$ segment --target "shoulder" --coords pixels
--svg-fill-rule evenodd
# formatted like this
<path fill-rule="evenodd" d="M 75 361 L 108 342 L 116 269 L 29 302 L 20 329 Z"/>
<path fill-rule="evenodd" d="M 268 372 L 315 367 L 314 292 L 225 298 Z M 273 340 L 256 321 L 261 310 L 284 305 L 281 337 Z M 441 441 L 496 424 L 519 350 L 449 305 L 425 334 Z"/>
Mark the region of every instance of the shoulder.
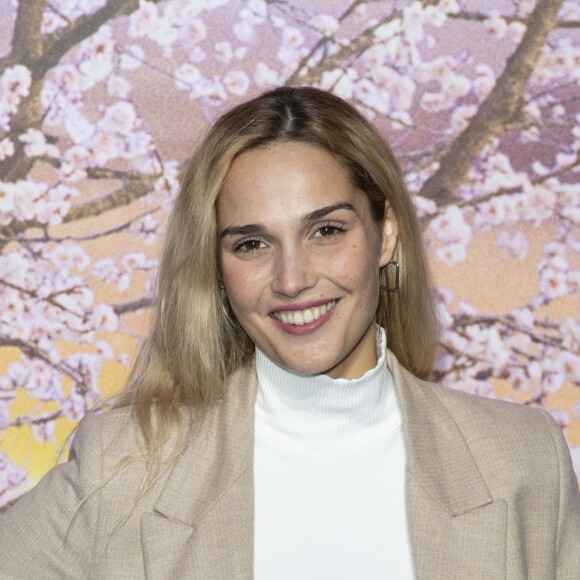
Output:
<path fill-rule="evenodd" d="M 556 488 L 562 484 L 561 478 L 569 479 L 573 486 L 577 485 L 574 477 L 569 450 L 561 429 L 548 412 L 517 403 L 488 398 L 467 393 L 429 382 L 422 382 L 423 388 L 430 389 L 446 410 L 463 435 L 478 466 L 492 487 L 507 479 L 512 484 L 518 481 L 527 485 L 538 485 L 542 482 Z M 534 481 L 529 481 L 532 474 Z"/>

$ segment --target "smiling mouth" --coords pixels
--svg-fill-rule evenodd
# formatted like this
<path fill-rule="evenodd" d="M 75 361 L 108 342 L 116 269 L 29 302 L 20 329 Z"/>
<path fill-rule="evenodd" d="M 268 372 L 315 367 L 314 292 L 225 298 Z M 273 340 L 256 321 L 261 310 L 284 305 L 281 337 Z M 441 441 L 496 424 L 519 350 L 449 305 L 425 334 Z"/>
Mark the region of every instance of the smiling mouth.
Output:
<path fill-rule="evenodd" d="M 334 307 L 337 304 L 338 300 L 333 300 L 325 304 L 311 308 L 295 311 L 277 311 L 272 313 L 272 316 L 284 323 L 299 326 L 312 323 Z"/>

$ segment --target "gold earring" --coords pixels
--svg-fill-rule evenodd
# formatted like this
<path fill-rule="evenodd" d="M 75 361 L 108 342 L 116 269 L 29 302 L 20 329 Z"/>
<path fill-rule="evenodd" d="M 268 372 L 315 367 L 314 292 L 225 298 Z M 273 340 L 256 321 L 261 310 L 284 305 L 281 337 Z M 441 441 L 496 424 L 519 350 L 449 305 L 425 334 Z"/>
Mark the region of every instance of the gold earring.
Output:
<path fill-rule="evenodd" d="M 395 260 L 390 260 L 385 267 L 386 285 L 381 285 L 381 289 L 390 292 L 399 292 L 399 275 L 400 269 L 399 262 Z"/>

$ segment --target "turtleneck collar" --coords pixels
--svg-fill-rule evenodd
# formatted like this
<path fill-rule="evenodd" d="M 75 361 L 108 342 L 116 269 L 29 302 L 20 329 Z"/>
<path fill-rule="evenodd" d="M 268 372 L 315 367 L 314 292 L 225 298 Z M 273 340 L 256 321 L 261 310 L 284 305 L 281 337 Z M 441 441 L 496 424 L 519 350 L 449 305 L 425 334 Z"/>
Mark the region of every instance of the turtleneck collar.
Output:
<path fill-rule="evenodd" d="M 303 375 L 291 372 L 275 364 L 260 350 L 256 348 L 256 367 L 259 386 L 256 404 L 256 429 L 266 429 L 270 435 L 282 437 L 289 444 L 308 445 L 311 450 L 321 449 L 355 447 L 369 442 L 401 424 L 391 374 L 386 364 L 386 331 L 377 325 L 377 346 L 378 358 L 377 365 L 356 380 L 334 379 L 326 375 Z"/>

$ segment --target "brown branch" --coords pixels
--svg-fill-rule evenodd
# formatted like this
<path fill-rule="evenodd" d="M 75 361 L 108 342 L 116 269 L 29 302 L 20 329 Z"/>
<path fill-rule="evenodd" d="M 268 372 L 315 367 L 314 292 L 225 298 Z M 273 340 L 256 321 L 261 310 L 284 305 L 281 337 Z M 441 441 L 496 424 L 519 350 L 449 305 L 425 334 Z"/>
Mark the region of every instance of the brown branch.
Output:
<path fill-rule="evenodd" d="M 423 185 L 418 195 L 434 200 L 446 202 L 455 198 L 454 194 L 483 148 L 494 136 L 502 131 L 516 113 L 520 106 L 522 89 L 535 68 L 547 36 L 556 24 L 556 17 L 563 0 L 538 0 L 528 22 L 527 30 L 520 45 L 508 61 L 492 92 L 482 104 L 466 129 L 457 137 L 441 160 L 439 168 Z"/>
<path fill-rule="evenodd" d="M 153 305 L 154 299 L 150 297 L 144 297 L 131 301 L 114 305 L 113 306 L 113 311 L 118 315 L 148 308 Z"/>
<path fill-rule="evenodd" d="M 557 336 L 551 336 L 544 334 L 539 334 L 528 328 L 523 327 L 515 322 L 510 316 L 476 315 L 460 314 L 449 328 L 455 330 L 459 328 L 463 328 L 474 325 L 494 326 L 496 324 L 502 325 L 512 330 L 529 336 L 533 343 L 547 345 L 558 348 L 562 348 L 562 339 Z"/>
<path fill-rule="evenodd" d="M 390 14 L 362 32 L 362 33 L 350 41 L 348 45 L 341 47 L 333 56 L 328 56 L 312 68 L 308 69 L 305 66 L 309 59 L 314 55 L 315 51 L 332 39 L 326 38 L 319 41 L 306 57 L 302 59 L 292 74 L 286 79 L 285 84 L 290 85 L 300 84 L 301 85 L 309 85 L 313 84 L 320 79 L 323 73 L 341 66 L 350 57 L 355 55 L 358 56 L 363 53 L 376 43 L 375 34 L 376 30 L 381 26 L 390 21 L 401 16 L 402 12 L 400 9 Z M 347 17 L 359 2 L 354 2 L 352 6 L 348 8 L 341 18 Z M 424 0 L 423 5 L 436 5 L 439 0 Z"/>
<path fill-rule="evenodd" d="M 38 58 L 42 55 L 42 40 L 41 29 L 45 0 L 27 0 L 19 2 L 17 12 L 12 43 L 12 56 L 15 61 L 23 61 Z"/>
<path fill-rule="evenodd" d="M 478 12 L 461 11 L 456 13 L 448 13 L 447 16 L 451 19 L 484 22 L 489 19 L 489 15 L 484 13 Z M 557 28 L 580 28 L 580 21 L 570 20 L 559 20 L 555 23 Z M 502 15 L 501 18 L 507 23 L 517 22 L 525 24 L 525 19 L 520 17 L 506 15 Z"/>
<path fill-rule="evenodd" d="M 138 178 L 132 179 L 121 188 L 104 197 L 86 203 L 72 208 L 63 218 L 63 223 L 68 223 L 100 215 L 105 212 L 130 204 L 134 201 L 150 193 L 158 176 L 144 175 L 139 175 Z M 0 246 L 7 243 L 28 229 L 36 227 L 41 227 L 45 224 L 41 224 L 35 220 L 25 220 L 23 221 L 16 221 L 0 228 Z"/>
<path fill-rule="evenodd" d="M 439 204 L 436 211 L 419 219 L 423 228 L 427 228 L 430 222 L 444 212 L 448 206 L 453 205 L 460 207 L 475 207 L 492 199 L 508 195 L 520 194 L 523 190 L 522 186 L 514 186 L 516 187 L 503 188 L 472 198 L 457 200 L 451 199 Z M 577 153 L 576 158 L 572 163 L 531 179 L 530 182 L 533 186 L 540 185 L 553 178 L 558 177 L 567 172 L 573 170 L 580 165 L 580 153 Z"/>
<path fill-rule="evenodd" d="M 20 0 L 14 33 L 13 47 L 11 53 L 0 59 L 0 76 L 6 68 L 21 63 L 31 71 L 32 77 L 30 95 L 21 102 L 18 111 L 10 122 L 10 131 L 8 136 L 15 145 L 15 153 L 0 163 L 0 179 L 11 182 L 22 178 L 31 171 L 35 161 L 24 154 L 24 146 L 17 138 L 29 128 L 40 128 L 42 119 L 39 96 L 43 79 L 49 70 L 57 65 L 67 52 L 93 34 L 104 24 L 117 17 L 130 14 L 138 8 L 140 0 L 112 0 L 94 13 L 80 17 L 72 23 L 48 35 L 41 37 L 41 25 L 44 0 Z M 156 3 L 162 0 L 150 0 Z"/>

